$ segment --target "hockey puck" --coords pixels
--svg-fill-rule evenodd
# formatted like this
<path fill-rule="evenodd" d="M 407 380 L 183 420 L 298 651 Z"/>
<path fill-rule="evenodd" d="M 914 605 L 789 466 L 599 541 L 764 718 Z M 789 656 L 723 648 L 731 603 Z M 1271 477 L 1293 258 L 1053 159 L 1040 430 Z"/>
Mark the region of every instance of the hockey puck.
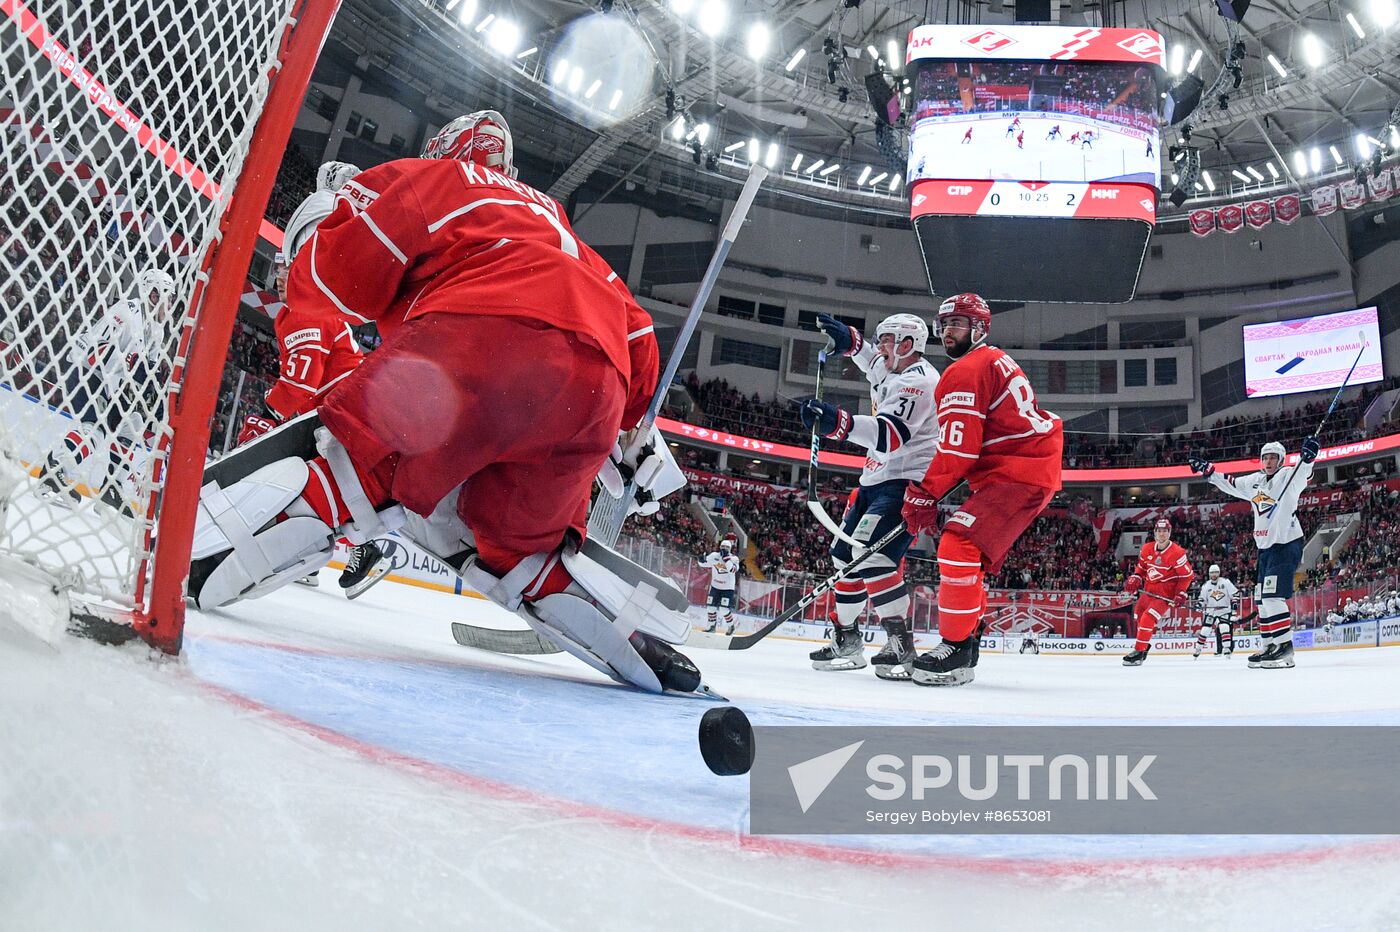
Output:
<path fill-rule="evenodd" d="M 709 710 L 702 717 L 699 728 L 699 742 L 702 755 L 706 764 L 715 774 L 723 776 L 744 774 L 750 770 L 754 757 L 754 733 L 747 716 L 737 707 L 727 706 Z"/>

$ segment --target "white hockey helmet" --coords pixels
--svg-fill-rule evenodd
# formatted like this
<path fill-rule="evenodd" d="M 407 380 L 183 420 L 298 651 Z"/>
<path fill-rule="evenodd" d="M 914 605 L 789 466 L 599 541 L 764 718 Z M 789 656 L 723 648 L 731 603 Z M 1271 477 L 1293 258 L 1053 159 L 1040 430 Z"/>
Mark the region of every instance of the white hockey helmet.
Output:
<path fill-rule="evenodd" d="M 135 283 L 136 291 L 144 308 L 160 308 L 168 311 L 173 305 L 175 294 L 175 282 L 169 274 L 156 268 L 150 268 L 138 273 Z"/>
<path fill-rule="evenodd" d="M 338 191 L 350 180 L 361 172 L 360 168 L 350 163 L 335 161 L 329 161 L 321 165 L 317 173 L 316 190 L 334 193 Z"/>
<path fill-rule="evenodd" d="M 887 317 L 878 324 L 875 331 L 876 343 L 885 334 L 894 335 L 896 349 L 905 337 L 912 340 L 913 352 L 922 354 L 925 350 L 929 334 L 929 329 L 926 323 L 917 315 L 906 313 L 897 313 Z"/>
<path fill-rule="evenodd" d="M 512 179 L 518 176 L 513 161 L 513 142 L 509 128 L 503 116 L 495 110 L 482 110 L 453 119 L 425 144 L 422 157 L 426 159 L 453 159 L 472 162 L 499 170 Z"/>
<path fill-rule="evenodd" d="M 1208 575 L 1212 578 L 1218 577 L 1222 571 L 1218 564 L 1211 564 L 1208 569 Z"/>
<path fill-rule="evenodd" d="M 1278 455 L 1281 463 L 1286 458 L 1287 452 L 1285 447 L 1280 443 L 1276 441 L 1272 441 L 1264 444 L 1260 451 L 1260 459 L 1262 460 L 1264 456 L 1272 453 Z"/>

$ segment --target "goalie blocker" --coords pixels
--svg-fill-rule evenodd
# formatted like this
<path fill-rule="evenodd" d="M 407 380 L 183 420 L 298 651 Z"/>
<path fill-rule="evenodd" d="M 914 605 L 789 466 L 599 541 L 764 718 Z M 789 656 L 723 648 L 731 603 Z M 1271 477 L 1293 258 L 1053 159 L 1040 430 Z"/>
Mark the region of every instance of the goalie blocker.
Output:
<path fill-rule="evenodd" d="M 552 551 L 533 554 L 499 577 L 478 562 L 474 535 L 455 513 L 456 492 L 445 497 L 432 514 L 424 518 L 394 503 L 372 508 L 343 448 L 312 412 L 292 420 L 206 469 L 200 500 L 188 594 L 203 610 L 263 595 L 326 565 L 338 535 L 357 545 L 395 529 L 457 572 L 467 584 L 501 606 L 521 616 L 532 629 L 588 665 L 619 681 L 650 691 L 704 691 L 698 668 L 670 645 L 683 643 L 690 632 L 685 597 L 674 585 L 650 573 L 615 552 L 592 542 L 581 545 L 571 536 Z M 317 515 L 329 500 L 332 523 Z M 349 513 L 340 513 L 332 485 Z M 662 456 L 669 455 L 664 443 L 652 446 Z M 649 468 L 655 474 L 669 473 L 669 468 Z"/>

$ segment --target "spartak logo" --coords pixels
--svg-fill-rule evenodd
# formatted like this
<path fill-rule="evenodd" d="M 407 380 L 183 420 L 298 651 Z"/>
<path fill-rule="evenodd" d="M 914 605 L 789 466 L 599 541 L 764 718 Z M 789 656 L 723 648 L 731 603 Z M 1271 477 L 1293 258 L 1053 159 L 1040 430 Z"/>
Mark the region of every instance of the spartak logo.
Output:
<path fill-rule="evenodd" d="M 991 29 L 987 29 L 969 38 L 961 40 L 963 43 L 986 53 L 994 52 L 1011 44 L 1015 41 L 1003 34 Z"/>
<path fill-rule="evenodd" d="M 1162 57 L 1162 51 L 1159 39 L 1155 36 L 1146 32 L 1141 32 L 1117 43 L 1119 47 L 1136 56 L 1145 60 L 1151 60 Z"/>

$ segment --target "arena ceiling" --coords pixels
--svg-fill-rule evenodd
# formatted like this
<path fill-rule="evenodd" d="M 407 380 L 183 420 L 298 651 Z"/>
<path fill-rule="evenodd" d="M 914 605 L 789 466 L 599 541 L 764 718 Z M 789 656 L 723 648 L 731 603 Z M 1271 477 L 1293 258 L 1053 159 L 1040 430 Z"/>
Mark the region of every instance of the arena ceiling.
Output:
<path fill-rule="evenodd" d="M 775 156 L 774 189 L 810 202 L 907 216 L 902 188 L 878 148 L 863 79 L 876 67 L 900 73 L 908 30 L 925 23 L 1010 24 L 1015 18 L 1006 0 L 933 4 L 870 0 L 791 0 L 743 4 L 714 0 L 346 0 L 333 38 L 426 92 L 428 104 L 445 116 L 508 99 L 519 150 L 557 166 L 550 193 L 565 200 L 581 187 L 637 181 L 701 199 L 729 194 L 746 169 L 754 139 L 759 159 Z M 1219 183 L 1218 195 L 1292 186 L 1302 177 L 1353 170 L 1376 148 L 1365 137 L 1400 149 L 1385 127 L 1400 99 L 1400 24 L 1396 0 L 1349 0 L 1295 5 L 1289 0 L 1253 0 L 1238 29 L 1245 50 L 1238 90 L 1227 76 L 1228 107 L 1204 99 L 1192 122 L 1203 165 Z M 1110 3 L 1070 0 L 1051 12 L 1060 25 L 1150 27 L 1166 37 L 1169 67 L 1181 74 L 1190 64 L 1209 87 L 1224 64 L 1232 41 L 1214 3 L 1155 0 Z M 856 182 L 865 164 L 892 176 L 876 186 Z M 827 39 L 848 54 L 830 81 Z M 1169 175 L 1168 144 L 1179 142 L 1177 131 L 1163 129 L 1164 184 Z M 694 143 L 701 135 L 713 168 L 695 162 Z M 754 53 L 755 23 L 767 28 L 766 50 Z M 802 170 L 820 160 L 830 175 Z"/>

